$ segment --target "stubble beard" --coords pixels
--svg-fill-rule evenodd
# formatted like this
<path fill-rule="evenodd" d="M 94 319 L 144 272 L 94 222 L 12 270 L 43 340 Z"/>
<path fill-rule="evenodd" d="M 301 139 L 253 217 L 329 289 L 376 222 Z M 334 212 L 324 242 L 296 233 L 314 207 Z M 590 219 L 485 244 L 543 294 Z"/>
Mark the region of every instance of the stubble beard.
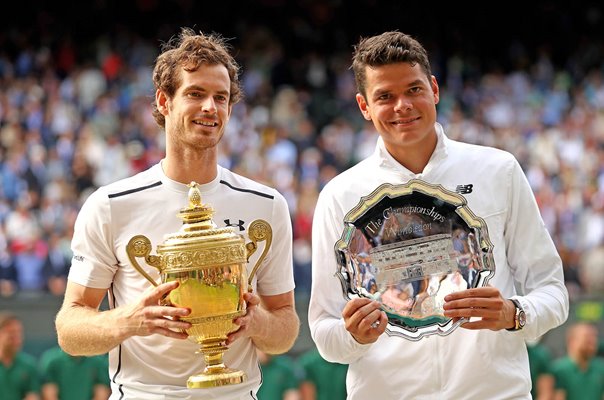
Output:
<path fill-rule="evenodd" d="M 216 134 L 196 131 L 187 131 L 183 125 L 184 124 L 180 124 L 174 127 L 174 134 L 171 134 L 173 146 L 177 149 L 194 149 L 198 151 L 205 151 L 213 149 L 219 144 L 224 134 L 224 127 L 222 127 Z"/>

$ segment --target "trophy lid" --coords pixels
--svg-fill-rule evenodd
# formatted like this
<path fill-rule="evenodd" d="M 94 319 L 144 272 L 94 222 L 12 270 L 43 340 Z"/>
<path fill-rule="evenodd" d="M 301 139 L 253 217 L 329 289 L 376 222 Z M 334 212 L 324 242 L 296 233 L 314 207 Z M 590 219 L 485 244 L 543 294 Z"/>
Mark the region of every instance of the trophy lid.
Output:
<path fill-rule="evenodd" d="M 212 217 L 215 212 L 211 205 L 202 203 L 200 190 L 197 183 L 193 181 L 189 184 L 188 201 L 188 206 L 181 209 L 177 215 L 183 222 L 181 228 L 176 232 L 165 235 L 164 243 L 158 246 L 158 252 L 164 251 L 174 246 L 179 247 L 205 243 L 205 247 L 221 247 L 233 243 L 233 241 L 244 243 L 244 238 L 240 235 L 235 233 L 233 227 L 226 227 L 220 228 L 213 222 Z"/>

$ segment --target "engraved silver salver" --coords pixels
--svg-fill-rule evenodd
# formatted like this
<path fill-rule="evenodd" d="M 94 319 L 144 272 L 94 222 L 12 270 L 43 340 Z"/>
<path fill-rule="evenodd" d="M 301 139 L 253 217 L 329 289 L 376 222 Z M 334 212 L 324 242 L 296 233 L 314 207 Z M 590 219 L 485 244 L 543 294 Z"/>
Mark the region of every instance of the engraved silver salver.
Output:
<path fill-rule="evenodd" d="M 388 334 L 416 340 L 431 334 L 447 335 L 462 323 L 464 319 L 456 321 L 444 316 L 443 303 L 446 295 L 457 291 L 484 286 L 494 274 L 495 268 L 492 252 L 493 246 L 489 238 L 485 221 L 470 210 L 464 197 L 439 185 L 430 184 L 421 180 L 412 180 L 402 185 L 383 184 L 368 195 L 361 198 L 358 204 L 345 215 L 343 235 L 335 246 L 339 267 L 336 275 L 341 279 L 344 295 L 349 299 L 363 297 L 378 300 L 388 316 Z"/>

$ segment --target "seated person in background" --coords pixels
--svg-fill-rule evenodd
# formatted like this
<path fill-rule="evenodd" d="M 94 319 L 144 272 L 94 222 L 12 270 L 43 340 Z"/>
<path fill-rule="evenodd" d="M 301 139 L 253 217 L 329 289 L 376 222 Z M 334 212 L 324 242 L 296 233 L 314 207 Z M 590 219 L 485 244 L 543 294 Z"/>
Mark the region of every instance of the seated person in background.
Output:
<path fill-rule="evenodd" d="M 15 294 L 17 290 L 16 277 L 16 273 L 11 255 L 7 252 L 3 254 L 0 249 L 0 296 L 5 297 L 9 297 Z"/>
<path fill-rule="evenodd" d="M 22 292 L 37 293 L 43 293 L 46 287 L 46 283 L 42 272 L 45 262 L 47 254 L 47 246 L 44 240 L 40 237 L 36 237 L 31 239 L 25 239 L 18 241 L 13 241 L 10 248 L 13 255 L 13 263 L 15 274 L 17 289 Z"/>
<path fill-rule="evenodd" d="M 298 359 L 298 363 L 304 371 L 304 377 L 300 386 L 301 400 L 346 400 L 346 375 L 348 368 L 347 364 L 332 363 L 323 359 L 316 348 L 312 348 L 301 355 Z"/>
<path fill-rule="evenodd" d="M 551 371 L 555 379 L 556 399 L 575 400 L 600 399 L 604 398 L 604 358 L 597 356 L 598 346 L 598 329 L 594 325 L 584 322 L 579 322 L 570 326 L 566 331 L 567 355 L 554 361 Z"/>
<path fill-rule="evenodd" d="M 45 280 L 48 291 L 53 295 L 60 296 L 64 294 L 72 256 L 69 246 L 69 240 L 54 231 L 50 236 L 48 242 L 48 251 L 42 272 Z"/>
<path fill-rule="evenodd" d="M 17 315 L 2 310 L 0 313 L 0 399 L 5 400 L 39 400 L 40 382 L 37 366 L 34 357 L 21 351 L 23 343 L 23 326 L 21 321 Z"/>
<path fill-rule="evenodd" d="M 262 374 L 262 383 L 257 394 L 259 400 L 300 400 L 300 395 L 298 388 L 301 375 L 292 359 L 286 355 L 274 355 L 266 353 L 257 349 L 258 358 L 261 366 Z"/>
<path fill-rule="evenodd" d="M 40 369 L 42 377 L 42 400 L 78 400 L 82 399 L 105 400 L 109 398 L 111 392 L 108 371 L 108 362 L 107 355 L 101 355 L 88 357 L 72 356 L 62 351 L 60 347 L 56 346 L 45 351 L 40 358 Z"/>
<path fill-rule="evenodd" d="M 554 378 L 550 371 L 552 361 L 552 357 L 548 348 L 542 343 L 538 340 L 532 341 L 526 340 L 532 384 L 531 395 L 534 400 L 549 400 L 554 399 Z"/>

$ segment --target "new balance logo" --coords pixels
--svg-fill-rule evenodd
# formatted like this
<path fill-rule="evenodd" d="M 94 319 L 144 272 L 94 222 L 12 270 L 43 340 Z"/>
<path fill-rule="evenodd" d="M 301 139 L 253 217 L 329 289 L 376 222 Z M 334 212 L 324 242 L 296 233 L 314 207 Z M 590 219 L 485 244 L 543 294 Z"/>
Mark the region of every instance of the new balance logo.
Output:
<path fill-rule="evenodd" d="M 460 194 L 467 194 L 472 193 L 473 189 L 473 184 L 467 184 L 465 185 L 459 185 L 457 186 L 455 191 Z"/>
<path fill-rule="evenodd" d="M 244 225 L 245 222 L 241 220 L 238 220 L 238 223 L 231 223 L 230 219 L 227 219 L 223 222 L 227 225 L 225 226 L 238 227 L 239 229 L 239 231 L 243 231 L 245 229 L 243 225 Z"/>

